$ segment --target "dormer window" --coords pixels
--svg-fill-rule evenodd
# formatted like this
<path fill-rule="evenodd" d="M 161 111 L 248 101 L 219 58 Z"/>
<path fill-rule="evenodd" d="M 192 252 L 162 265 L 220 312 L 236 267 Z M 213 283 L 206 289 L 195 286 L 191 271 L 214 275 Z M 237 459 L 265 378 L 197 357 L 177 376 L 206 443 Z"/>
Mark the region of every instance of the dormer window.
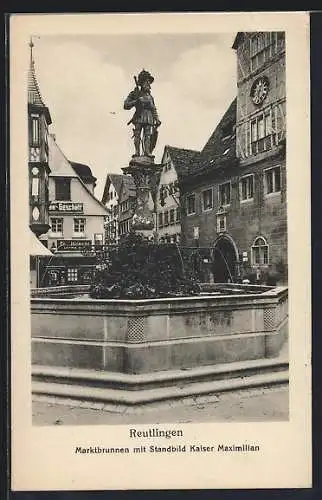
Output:
<path fill-rule="evenodd" d="M 230 123 L 226 123 L 226 125 L 222 126 L 222 141 L 226 141 L 227 140 L 232 136 L 234 131 L 233 128 L 233 123 L 229 122 Z"/>

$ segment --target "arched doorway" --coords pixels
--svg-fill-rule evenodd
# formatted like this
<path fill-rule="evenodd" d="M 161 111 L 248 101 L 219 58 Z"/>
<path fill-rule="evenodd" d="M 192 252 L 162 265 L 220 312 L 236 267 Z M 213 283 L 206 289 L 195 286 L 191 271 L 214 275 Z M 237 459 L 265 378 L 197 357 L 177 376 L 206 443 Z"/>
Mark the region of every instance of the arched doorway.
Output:
<path fill-rule="evenodd" d="M 214 277 L 214 282 L 220 283 L 235 282 L 237 277 L 238 265 L 237 267 L 238 258 L 238 254 L 236 246 L 233 241 L 233 240 L 225 236 L 218 239 L 215 243 L 213 253 L 213 262 L 212 269 Z"/>

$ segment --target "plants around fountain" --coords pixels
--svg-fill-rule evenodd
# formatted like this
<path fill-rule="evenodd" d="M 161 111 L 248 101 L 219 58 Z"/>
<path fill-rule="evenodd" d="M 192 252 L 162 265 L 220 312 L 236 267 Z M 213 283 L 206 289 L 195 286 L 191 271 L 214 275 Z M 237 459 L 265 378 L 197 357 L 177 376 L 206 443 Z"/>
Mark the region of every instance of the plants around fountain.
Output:
<path fill-rule="evenodd" d="M 140 235 L 131 232 L 118 246 L 110 250 L 107 258 L 98 265 L 90 291 L 90 297 L 98 299 L 112 298 L 131 299 L 174 297 L 196 295 L 200 294 L 200 287 L 196 279 L 186 275 L 178 247 L 174 244 L 158 244 L 147 241 Z"/>

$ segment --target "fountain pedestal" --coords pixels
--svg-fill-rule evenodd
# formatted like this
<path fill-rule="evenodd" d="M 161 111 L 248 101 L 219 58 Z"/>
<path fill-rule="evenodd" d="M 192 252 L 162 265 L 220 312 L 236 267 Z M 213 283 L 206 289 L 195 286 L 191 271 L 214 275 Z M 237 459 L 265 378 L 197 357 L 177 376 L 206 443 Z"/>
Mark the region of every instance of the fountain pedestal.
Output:
<path fill-rule="evenodd" d="M 132 223 L 132 230 L 136 233 L 140 234 L 144 237 L 151 237 L 151 231 L 155 228 L 154 215 L 149 205 L 151 200 L 153 202 L 151 190 L 154 176 L 160 171 L 161 165 L 154 164 L 154 156 L 133 156 L 131 161 L 129 162 L 129 166 L 122 169 L 125 175 L 131 174 L 134 181 L 136 189 L 136 205 Z"/>

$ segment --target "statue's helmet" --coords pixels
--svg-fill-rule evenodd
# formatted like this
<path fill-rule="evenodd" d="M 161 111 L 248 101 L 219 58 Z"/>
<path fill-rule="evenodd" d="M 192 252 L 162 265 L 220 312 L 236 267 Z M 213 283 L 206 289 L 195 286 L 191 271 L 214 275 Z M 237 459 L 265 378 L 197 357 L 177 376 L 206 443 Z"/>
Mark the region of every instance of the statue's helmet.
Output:
<path fill-rule="evenodd" d="M 145 82 L 148 81 L 149 83 L 153 83 L 154 79 L 154 77 L 147 71 L 143 69 L 139 74 L 137 80 L 138 80 L 138 84 L 141 85 Z"/>

